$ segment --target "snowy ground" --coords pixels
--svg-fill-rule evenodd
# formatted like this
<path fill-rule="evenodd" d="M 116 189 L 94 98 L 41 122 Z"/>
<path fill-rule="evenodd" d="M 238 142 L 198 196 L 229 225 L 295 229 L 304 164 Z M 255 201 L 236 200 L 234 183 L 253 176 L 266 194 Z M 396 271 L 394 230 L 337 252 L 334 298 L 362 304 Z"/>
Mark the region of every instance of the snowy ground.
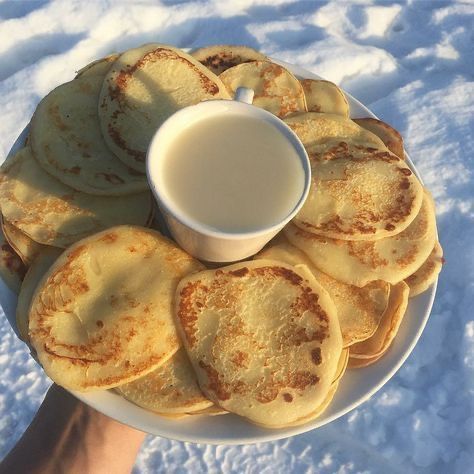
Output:
<path fill-rule="evenodd" d="M 306 1 L 274 0 L 115 2 L 111 0 L 20 1 L 0 1 L 0 161 L 4 157 L 42 96 L 55 86 L 72 78 L 77 69 L 99 56 L 153 40 L 188 48 L 213 43 L 235 43 L 251 45 L 270 55 L 301 66 L 339 84 L 403 134 L 408 151 L 436 200 L 440 238 L 447 262 L 441 276 L 436 300 L 427 328 L 414 351 L 397 375 L 369 401 L 329 426 L 286 440 L 256 445 L 236 447 L 196 445 L 148 437 L 136 462 L 136 472 L 168 472 L 331 473 L 366 472 L 467 473 L 474 464 L 474 157 L 474 4 L 470 1 Z M 27 426 L 50 384 L 2 318 L 0 330 L 0 458 L 6 454 Z"/>

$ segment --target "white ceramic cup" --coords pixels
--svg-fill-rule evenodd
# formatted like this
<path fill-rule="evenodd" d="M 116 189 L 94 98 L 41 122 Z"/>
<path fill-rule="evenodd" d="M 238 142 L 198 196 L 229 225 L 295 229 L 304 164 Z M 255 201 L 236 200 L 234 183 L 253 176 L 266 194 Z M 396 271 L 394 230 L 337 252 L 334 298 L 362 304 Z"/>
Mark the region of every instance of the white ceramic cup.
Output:
<path fill-rule="evenodd" d="M 241 260 L 255 254 L 294 217 L 306 200 L 311 182 L 311 174 L 308 156 L 301 142 L 293 131 L 281 120 L 269 112 L 252 105 L 253 90 L 245 88 L 238 88 L 235 100 L 211 100 L 187 107 L 175 113 L 162 124 L 153 137 L 148 148 L 146 166 L 149 183 L 171 234 L 181 248 L 198 259 L 210 262 L 231 262 Z M 159 161 L 164 159 L 173 141 L 179 139 L 183 129 L 201 120 L 230 114 L 230 112 L 243 117 L 260 119 L 272 124 L 285 136 L 294 148 L 304 170 L 304 185 L 300 190 L 300 195 L 296 205 L 279 223 L 250 232 L 233 232 L 213 230 L 184 214 L 170 197 L 160 171 Z"/>

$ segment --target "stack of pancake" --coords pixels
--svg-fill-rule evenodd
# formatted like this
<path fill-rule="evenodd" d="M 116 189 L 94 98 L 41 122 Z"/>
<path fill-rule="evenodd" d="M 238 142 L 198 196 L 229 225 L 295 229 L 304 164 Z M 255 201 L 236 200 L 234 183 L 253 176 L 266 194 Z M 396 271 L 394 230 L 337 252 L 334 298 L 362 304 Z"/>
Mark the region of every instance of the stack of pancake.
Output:
<path fill-rule="evenodd" d="M 328 291 L 336 305 L 343 338 L 343 346 L 349 350 L 349 367 L 363 367 L 376 361 L 387 351 L 397 332 L 407 307 L 409 296 L 415 296 L 426 289 L 435 279 L 441 267 L 442 251 L 437 239 L 433 199 L 405 163 L 402 143 L 398 133 L 382 122 L 371 119 L 352 121 L 337 115 L 310 112 L 291 116 L 286 121 L 299 137 L 307 149 L 312 169 L 312 183 L 308 199 L 298 215 L 257 257 L 277 259 L 295 265 L 304 265 Z"/>
<path fill-rule="evenodd" d="M 71 390 L 86 391 L 112 389 L 134 403 L 164 416 L 177 418 L 193 414 L 238 414 L 261 426 L 275 428 L 298 425 L 316 418 L 329 405 L 347 365 L 357 368 L 374 362 L 388 350 L 406 310 L 407 298 L 427 289 L 441 268 L 442 249 L 437 242 L 433 201 L 404 162 L 402 137 L 391 127 L 375 119 L 349 120 L 349 105 L 342 91 L 329 81 L 299 80 L 290 71 L 249 47 L 209 46 L 189 54 L 167 45 L 149 44 L 95 61 L 79 71 L 75 79 L 55 89 L 41 101 L 33 115 L 25 145 L 2 165 L 0 176 L 0 203 L 3 235 L 0 273 L 7 284 L 18 293 L 17 330 L 53 381 Z M 254 104 L 284 119 L 302 140 L 310 157 L 314 177 L 308 200 L 293 221 L 253 260 L 210 270 L 156 230 L 153 204 L 145 174 L 146 149 L 154 132 L 173 112 L 206 99 L 229 99 L 241 85 L 255 90 Z"/>

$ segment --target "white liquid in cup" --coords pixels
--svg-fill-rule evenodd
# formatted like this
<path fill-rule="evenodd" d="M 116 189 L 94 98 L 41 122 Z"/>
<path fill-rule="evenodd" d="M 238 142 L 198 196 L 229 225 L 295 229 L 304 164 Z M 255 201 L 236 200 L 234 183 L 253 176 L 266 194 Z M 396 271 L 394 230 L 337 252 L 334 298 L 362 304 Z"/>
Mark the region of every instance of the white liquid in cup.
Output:
<path fill-rule="evenodd" d="M 160 164 L 163 177 L 164 191 L 186 217 L 216 231 L 236 233 L 254 232 L 277 224 L 289 214 L 297 204 L 304 188 L 304 171 L 295 149 L 286 137 L 268 122 L 231 113 L 227 116 L 206 118 L 184 129 L 166 151 L 166 155 Z"/>

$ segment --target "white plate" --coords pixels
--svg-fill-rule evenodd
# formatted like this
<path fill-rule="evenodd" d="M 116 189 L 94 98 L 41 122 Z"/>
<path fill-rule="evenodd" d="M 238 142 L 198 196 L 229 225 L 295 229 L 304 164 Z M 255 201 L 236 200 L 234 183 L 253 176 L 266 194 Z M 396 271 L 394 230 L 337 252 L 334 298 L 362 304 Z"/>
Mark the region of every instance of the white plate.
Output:
<path fill-rule="evenodd" d="M 101 412 L 123 423 L 152 434 L 181 441 L 216 444 L 244 444 L 276 440 L 303 433 L 322 426 L 342 416 L 362 403 L 381 388 L 398 370 L 414 348 L 427 322 L 435 296 L 436 283 L 423 293 L 409 300 L 408 308 L 397 336 L 388 352 L 377 363 L 365 368 L 348 370 L 340 381 L 338 390 L 332 402 L 322 416 L 312 422 L 296 427 L 274 430 L 260 428 L 235 415 L 213 416 L 195 416 L 175 421 L 161 417 L 134 405 L 111 391 L 102 391 L 89 393 L 71 392 L 79 399 Z M 12 327 L 16 331 L 15 315 L 16 297 L 0 279 L 0 302 Z M 346 94 L 350 105 L 352 117 L 377 117 L 350 95 Z M 299 77 L 319 79 L 319 77 L 302 68 L 280 62 Z M 11 148 L 10 155 L 21 147 L 26 137 L 26 129 Z M 420 179 L 420 177 L 408 155 L 406 161 Z"/>

